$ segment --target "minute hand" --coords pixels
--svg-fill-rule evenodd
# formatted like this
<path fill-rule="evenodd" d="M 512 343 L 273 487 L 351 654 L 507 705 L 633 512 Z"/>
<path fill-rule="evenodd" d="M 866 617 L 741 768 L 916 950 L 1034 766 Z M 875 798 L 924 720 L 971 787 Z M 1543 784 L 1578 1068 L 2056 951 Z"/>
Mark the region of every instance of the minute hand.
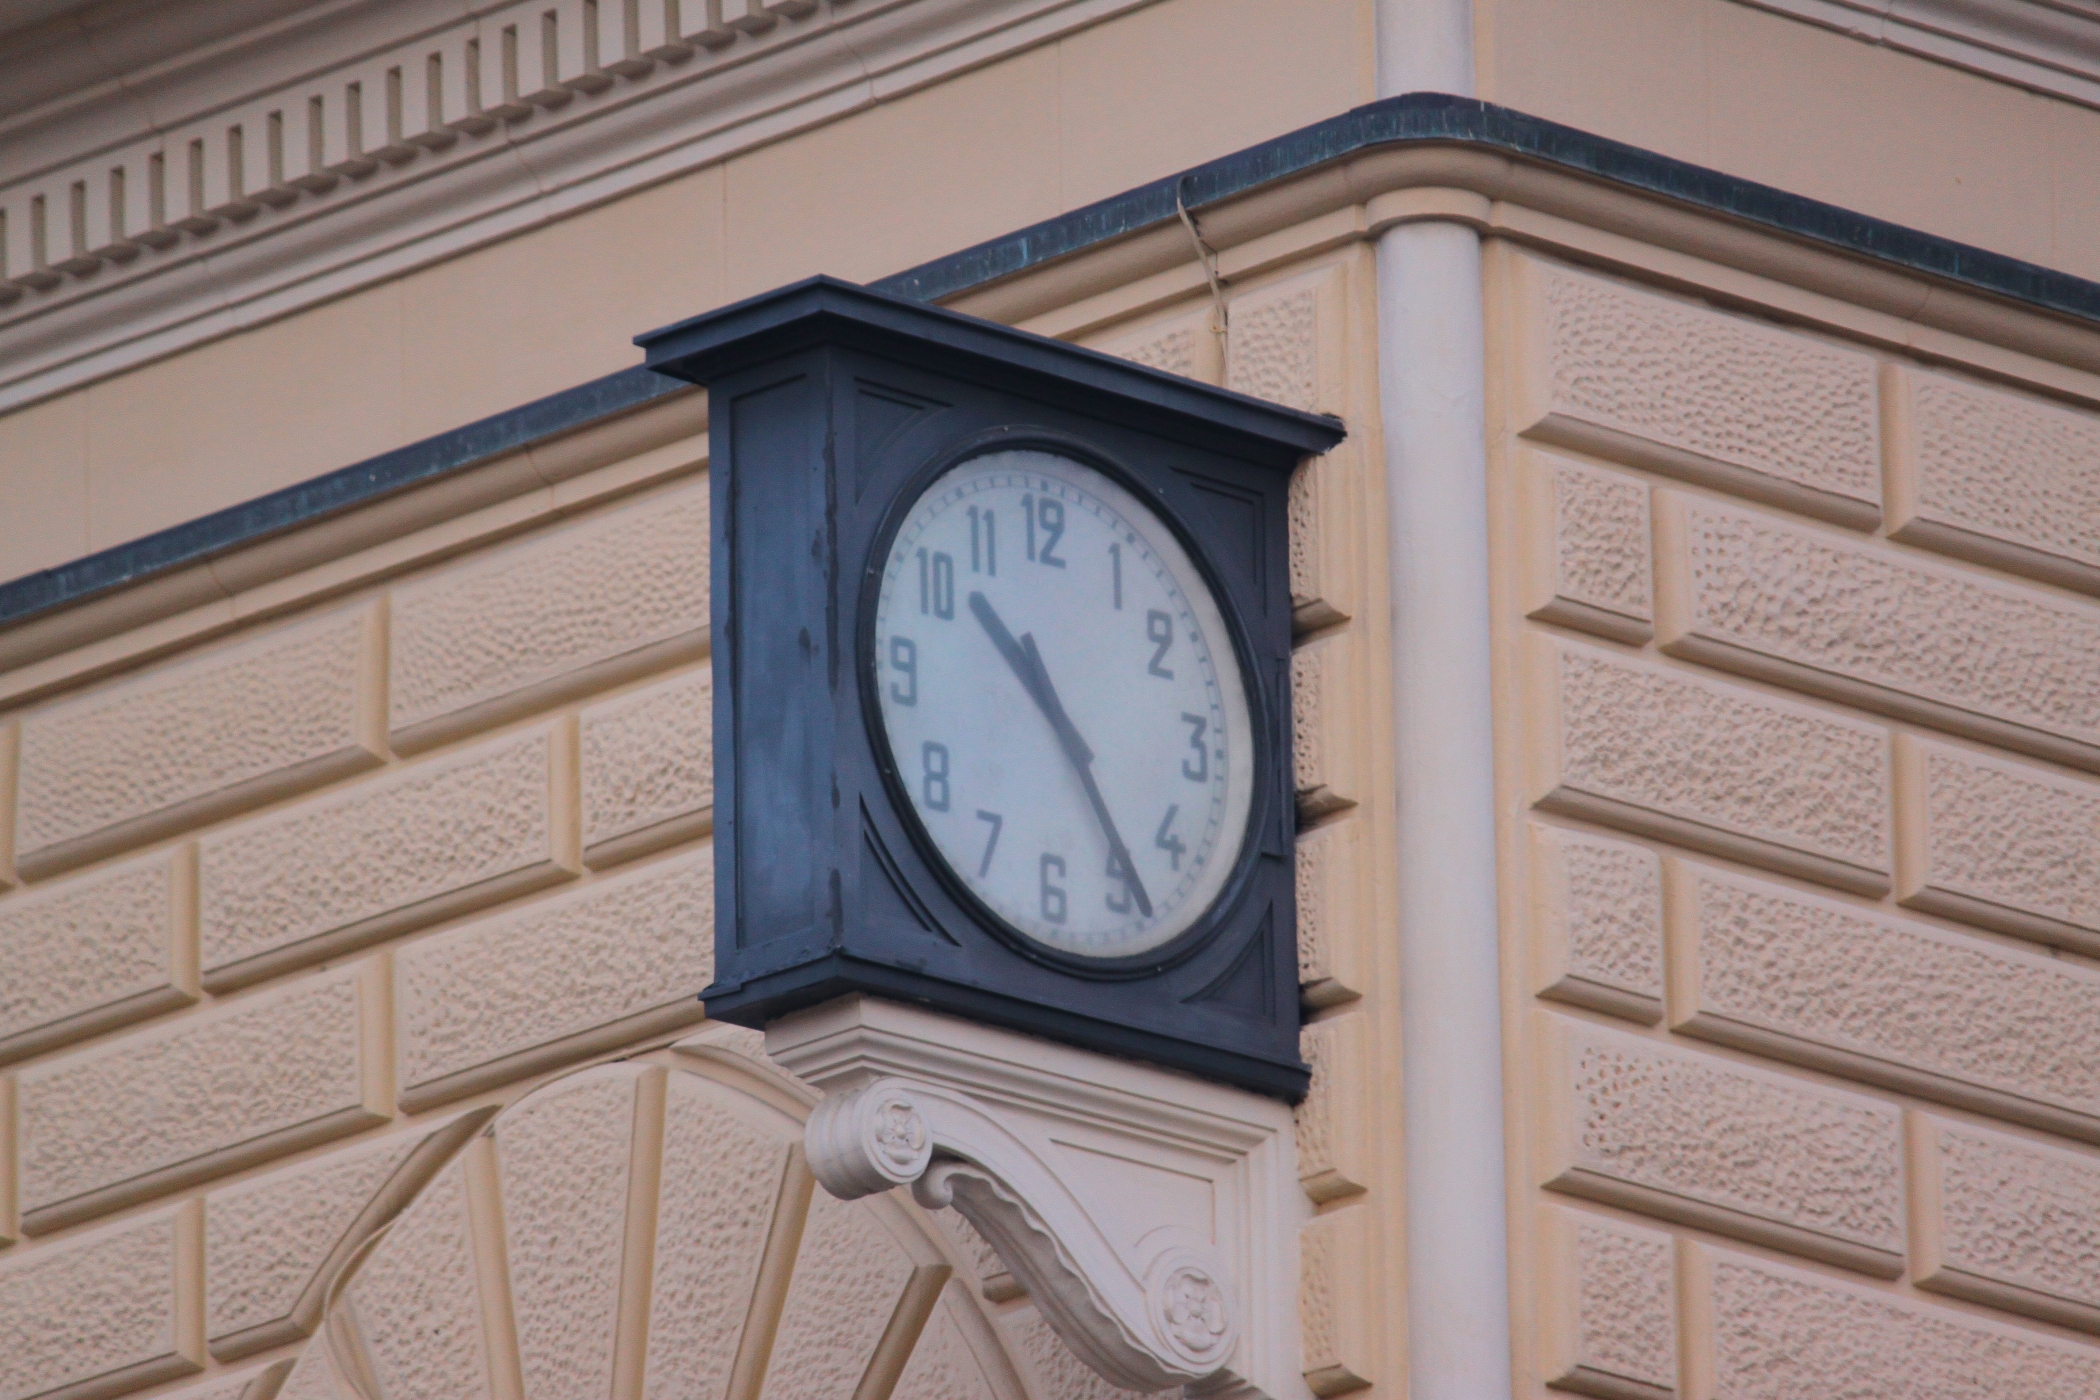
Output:
<path fill-rule="evenodd" d="M 971 592 L 969 606 L 1052 727 L 1063 750 L 1075 770 L 1110 848 L 1110 852 L 1143 917 L 1152 917 L 1152 907 L 1127 846 L 1121 838 L 1092 771 L 1094 755 L 1073 724 L 1050 679 L 1030 633 L 1017 640 L 981 592 Z"/>

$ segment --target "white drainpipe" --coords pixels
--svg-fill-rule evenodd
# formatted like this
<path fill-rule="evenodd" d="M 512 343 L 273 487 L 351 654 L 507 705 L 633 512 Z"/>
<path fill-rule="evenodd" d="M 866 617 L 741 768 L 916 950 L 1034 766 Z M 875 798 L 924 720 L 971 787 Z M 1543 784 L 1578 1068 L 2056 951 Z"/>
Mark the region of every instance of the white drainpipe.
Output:
<path fill-rule="evenodd" d="M 1376 244 L 1381 407 L 1390 516 L 1398 813 L 1396 854 L 1400 923 L 1410 1400 L 1506 1400 L 1512 1393 L 1493 773 L 1481 251 L 1477 233 L 1455 222 L 1416 222 L 1393 227 Z M 1473 93 L 1470 0 L 1377 0 L 1379 96 L 1425 91 Z"/>

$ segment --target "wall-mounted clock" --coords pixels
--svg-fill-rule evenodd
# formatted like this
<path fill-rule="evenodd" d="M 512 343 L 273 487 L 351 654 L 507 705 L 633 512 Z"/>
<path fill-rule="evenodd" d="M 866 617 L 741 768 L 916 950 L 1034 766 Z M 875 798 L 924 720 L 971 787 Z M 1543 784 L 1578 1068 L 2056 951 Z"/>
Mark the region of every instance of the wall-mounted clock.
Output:
<path fill-rule="evenodd" d="M 651 367 L 710 388 L 716 764 L 716 982 L 703 993 L 710 1016 L 753 1025 L 852 991 L 894 997 L 1291 1097 L 1301 1093 L 1292 873 L 1286 500 L 1291 470 L 1341 438 L 1340 423 L 1231 394 L 1072 346 L 818 278 L 640 337 Z"/>

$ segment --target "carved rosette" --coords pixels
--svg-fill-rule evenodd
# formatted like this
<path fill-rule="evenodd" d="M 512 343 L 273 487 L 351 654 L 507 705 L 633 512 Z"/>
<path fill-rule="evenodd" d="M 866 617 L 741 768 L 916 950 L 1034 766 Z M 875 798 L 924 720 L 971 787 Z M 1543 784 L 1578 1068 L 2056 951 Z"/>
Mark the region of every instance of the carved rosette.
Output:
<path fill-rule="evenodd" d="M 848 1200 L 907 1184 L 926 1209 L 958 1209 L 998 1253 L 1072 1351 L 1113 1385 L 1141 1392 L 1187 1387 L 1206 1392 L 1237 1381 L 1226 1369 L 1239 1338 L 1232 1290 L 1212 1249 L 1171 1228 L 1146 1236 L 1144 1257 L 1134 1258 L 1103 1234 L 1101 1202 L 1089 1198 L 1100 1184 L 1071 1175 L 963 1093 L 885 1077 L 819 1104 L 806 1126 L 805 1151 L 816 1179 L 835 1196 Z"/>

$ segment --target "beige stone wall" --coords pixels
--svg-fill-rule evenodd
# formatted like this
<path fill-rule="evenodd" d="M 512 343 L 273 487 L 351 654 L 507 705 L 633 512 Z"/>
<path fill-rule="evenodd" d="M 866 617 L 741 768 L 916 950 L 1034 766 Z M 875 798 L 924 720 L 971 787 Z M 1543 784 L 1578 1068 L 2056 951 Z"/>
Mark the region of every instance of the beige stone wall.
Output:
<path fill-rule="evenodd" d="M 1622 243 L 1613 273 L 1497 242 L 1490 257 L 1492 454 L 1511 1162 L 1520 1370 L 1525 1391 L 1708 1400 L 1829 1394 L 2088 1396 L 2100 1385 L 2100 1280 L 2091 1249 L 2100 1172 L 2100 612 L 2091 557 L 2100 381 L 1981 344 L 1937 336 L 1928 361 L 1863 312 Z"/>
<path fill-rule="evenodd" d="M 500 1118 L 493 1159 L 480 1130 L 537 1086 L 559 1098 L 610 1061 L 659 1065 L 634 1141 L 666 1133 L 660 1074 L 705 1060 L 807 1107 L 728 1027 L 703 1026 L 694 994 L 710 980 L 712 920 L 705 401 L 691 394 L 559 448 L 587 469 L 530 492 L 407 531 L 367 524 L 367 547 L 144 628 L 116 631 L 11 673 L 0 721 L 11 855 L 0 894 L 0 1120 L 0 1398 L 89 1397 L 168 1387 L 194 1400 L 336 1395 L 366 1372 L 395 1400 L 456 1362 L 461 1393 L 542 1394 L 574 1333 L 583 1363 L 640 1367 L 613 1318 L 642 1266 L 601 1200 L 558 1201 L 560 1181 L 596 1176 L 564 1153 L 525 1147 L 527 1121 Z M 1292 502 L 1303 949 L 1314 1092 L 1301 1114 L 1307 1375 L 1323 1395 L 1391 1376 L 1399 1292 L 1364 1286 L 1389 1263 L 1397 1152 L 1374 1086 L 1396 1055 L 1388 949 L 1380 949 L 1385 824 L 1382 585 L 1369 266 L 1362 246 L 1295 236 L 1233 282 L 1228 335 L 1185 277 L 1109 289 L 1066 313 L 1065 335 L 1358 424 L 1345 447 L 1307 468 Z M 844 1212 L 821 1195 L 786 1228 L 847 1262 L 770 1297 L 777 1391 L 800 1393 L 803 1362 L 844 1370 L 809 1393 L 853 1394 L 902 1288 L 921 1350 L 891 1341 L 878 1370 L 897 1395 L 1052 1400 L 1099 1389 L 981 1248 L 898 1202 Z M 730 1213 L 748 1174 L 714 1154 L 685 1186 L 698 1219 Z M 745 1400 L 760 1382 L 734 1337 L 652 1341 L 741 1372 Z M 465 1333 L 404 1341 L 414 1305 Z M 285 1379 L 317 1330 L 336 1349 Z M 467 1294 L 500 1286 L 509 1311 L 476 1311 Z M 489 1210 L 512 1222 L 507 1253 L 490 1244 Z"/>

